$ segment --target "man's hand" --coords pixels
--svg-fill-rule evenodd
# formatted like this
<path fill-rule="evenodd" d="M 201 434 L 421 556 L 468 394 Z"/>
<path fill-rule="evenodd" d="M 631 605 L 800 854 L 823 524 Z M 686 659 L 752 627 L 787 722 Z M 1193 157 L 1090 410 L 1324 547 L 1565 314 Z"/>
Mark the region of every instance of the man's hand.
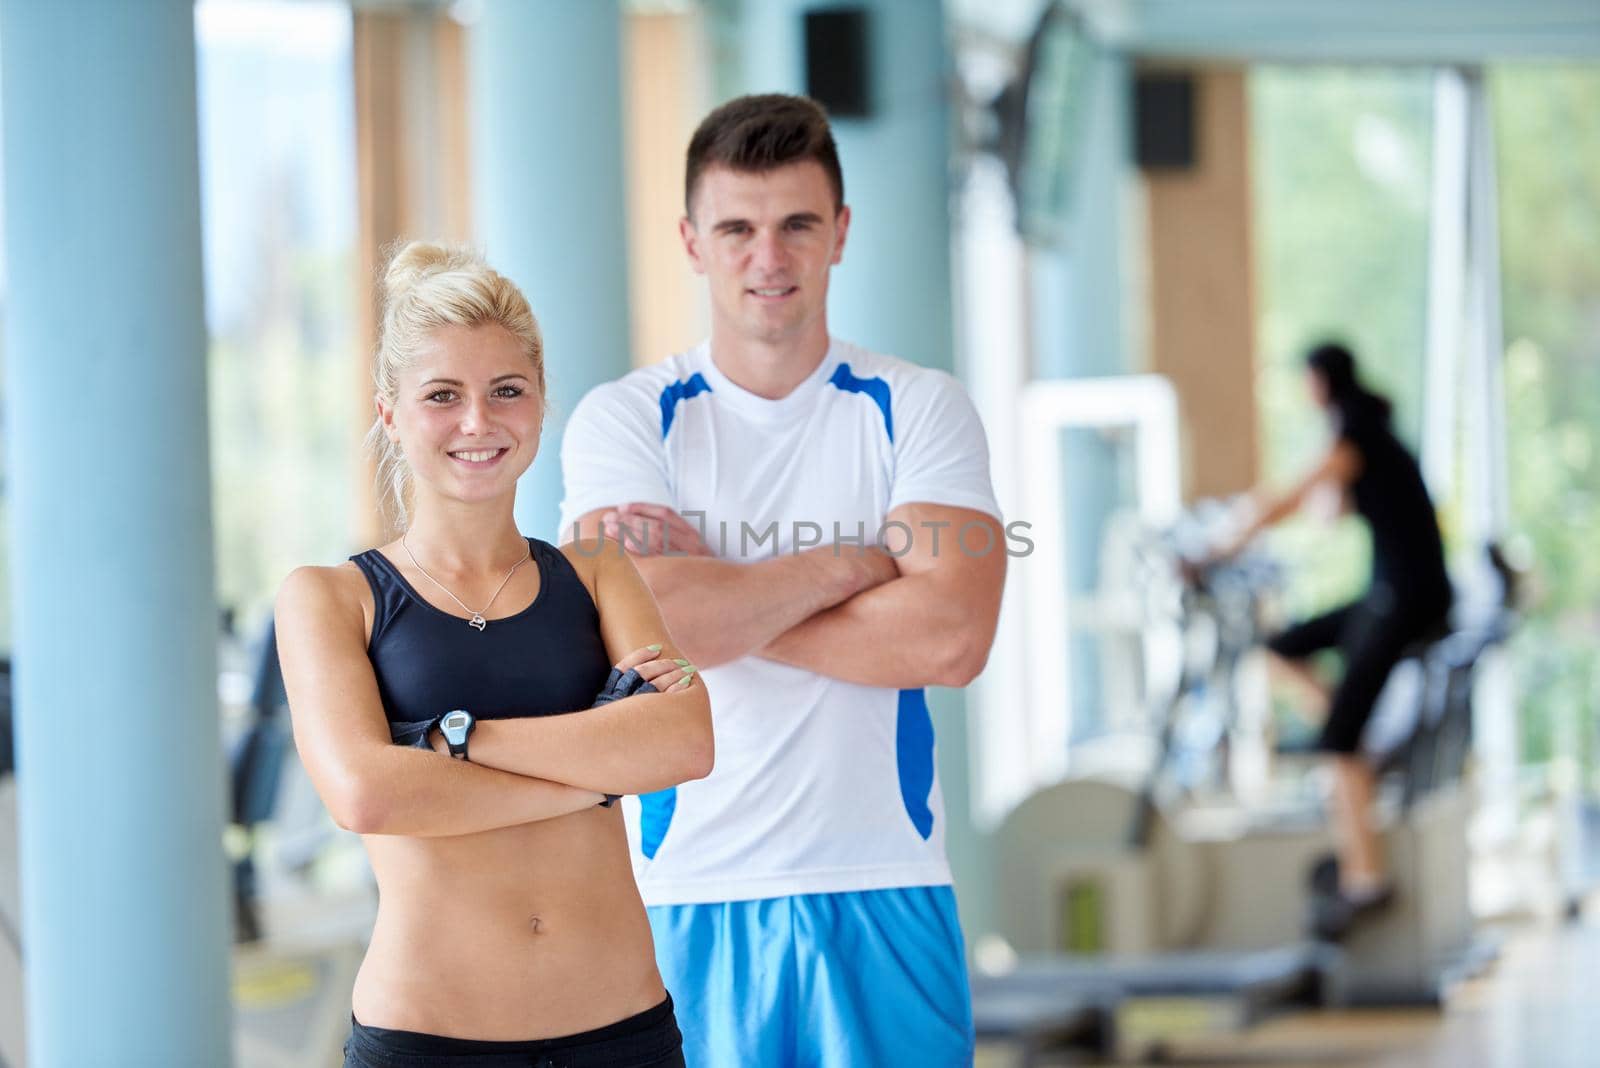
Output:
<path fill-rule="evenodd" d="M 709 549 L 692 526 L 668 506 L 635 504 L 593 509 L 579 517 L 573 528 L 575 537 L 586 543 L 606 534 L 621 545 L 623 532 L 628 534 L 627 556 L 648 584 L 670 630 L 680 637 L 682 655 L 709 669 L 754 652 L 799 623 L 863 591 L 893 581 L 903 573 L 899 561 L 880 548 L 851 543 L 825 546 L 748 561 L 722 559 Z M 659 552 L 660 537 L 651 539 L 652 532 L 664 532 L 669 553 Z"/>
<path fill-rule="evenodd" d="M 629 554 L 636 556 L 696 556 L 711 557 L 715 555 L 705 543 L 698 530 L 672 508 L 648 503 L 629 503 L 607 512 L 601 518 L 602 531 L 609 537 L 619 542 Z"/>

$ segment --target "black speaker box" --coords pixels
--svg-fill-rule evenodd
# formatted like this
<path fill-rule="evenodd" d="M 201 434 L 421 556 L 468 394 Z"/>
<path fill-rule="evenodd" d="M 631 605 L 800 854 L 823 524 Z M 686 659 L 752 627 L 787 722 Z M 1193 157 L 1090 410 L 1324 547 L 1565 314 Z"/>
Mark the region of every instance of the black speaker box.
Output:
<path fill-rule="evenodd" d="M 1138 166 L 1148 169 L 1180 170 L 1194 167 L 1196 160 L 1195 78 L 1188 73 L 1152 72 L 1137 75 L 1135 82 L 1135 155 Z"/>
<path fill-rule="evenodd" d="M 868 12 L 859 6 L 808 11 L 804 15 L 806 94 L 821 103 L 832 118 L 865 118 L 871 115 Z"/>

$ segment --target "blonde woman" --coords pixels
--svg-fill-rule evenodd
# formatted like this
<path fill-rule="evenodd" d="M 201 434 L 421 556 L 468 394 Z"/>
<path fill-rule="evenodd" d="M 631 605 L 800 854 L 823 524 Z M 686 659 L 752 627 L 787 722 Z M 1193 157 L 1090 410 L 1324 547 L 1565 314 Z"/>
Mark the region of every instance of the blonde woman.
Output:
<path fill-rule="evenodd" d="M 397 252 L 386 271 L 373 440 L 404 534 L 337 567 L 302 567 L 287 577 L 277 601 L 278 638 L 299 753 L 335 821 L 361 834 L 380 888 L 380 906 L 369 949 L 355 982 L 346 1068 L 560 1064 L 568 1068 L 682 1065 L 681 1038 L 655 959 L 614 794 L 650 792 L 708 774 L 713 754 L 708 695 L 668 637 L 654 602 L 626 555 L 609 542 L 558 548 L 519 533 L 512 515 L 516 484 L 537 453 L 546 398 L 541 334 L 517 288 L 469 251 L 413 242 Z"/>

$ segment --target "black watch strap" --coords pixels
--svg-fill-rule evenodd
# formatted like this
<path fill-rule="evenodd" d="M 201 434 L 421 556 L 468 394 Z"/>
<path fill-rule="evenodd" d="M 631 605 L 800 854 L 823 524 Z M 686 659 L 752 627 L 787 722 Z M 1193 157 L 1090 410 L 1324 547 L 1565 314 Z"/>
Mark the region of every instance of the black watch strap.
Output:
<path fill-rule="evenodd" d="M 468 760 L 468 742 L 477 722 L 465 710 L 456 710 L 445 714 L 440 724 L 440 729 L 446 741 L 449 754 L 453 759 Z"/>

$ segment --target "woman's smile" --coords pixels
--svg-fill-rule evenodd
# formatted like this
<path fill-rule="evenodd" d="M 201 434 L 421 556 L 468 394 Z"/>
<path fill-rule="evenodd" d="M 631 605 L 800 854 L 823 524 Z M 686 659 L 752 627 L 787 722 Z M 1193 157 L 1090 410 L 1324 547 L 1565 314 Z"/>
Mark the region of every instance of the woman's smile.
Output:
<path fill-rule="evenodd" d="M 486 449 L 455 450 L 448 453 L 451 459 L 470 470 L 484 470 L 494 467 L 510 451 L 506 446 Z"/>

